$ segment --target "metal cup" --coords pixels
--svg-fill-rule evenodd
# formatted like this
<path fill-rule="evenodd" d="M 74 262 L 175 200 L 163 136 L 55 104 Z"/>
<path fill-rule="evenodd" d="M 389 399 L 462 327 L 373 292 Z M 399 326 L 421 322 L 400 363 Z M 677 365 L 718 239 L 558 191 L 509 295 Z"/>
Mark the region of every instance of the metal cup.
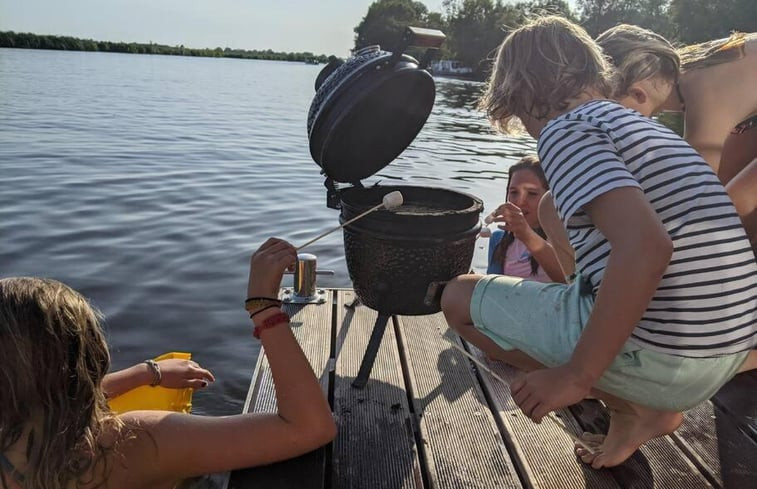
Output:
<path fill-rule="evenodd" d="M 294 295 L 302 298 L 311 297 L 316 294 L 316 256 L 308 253 L 300 253 L 297 257 L 297 261 L 295 266 L 294 279 Z"/>

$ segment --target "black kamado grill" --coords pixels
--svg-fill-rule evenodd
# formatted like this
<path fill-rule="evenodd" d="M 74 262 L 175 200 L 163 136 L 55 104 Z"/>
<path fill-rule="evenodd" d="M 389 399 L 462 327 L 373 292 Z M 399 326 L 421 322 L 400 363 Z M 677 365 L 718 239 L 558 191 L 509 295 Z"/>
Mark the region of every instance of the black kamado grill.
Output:
<path fill-rule="evenodd" d="M 360 181 L 385 167 L 409 145 L 424 125 L 432 109 L 435 97 L 434 80 L 425 68 L 445 38 L 441 31 L 408 27 L 397 49 L 392 53 L 373 46 L 362 49 L 342 64 L 330 63 L 317 77 L 315 94 L 308 116 L 308 131 L 311 155 L 326 177 L 327 206 L 341 209 L 340 220 L 341 224 L 381 203 L 385 195 L 397 189 L 403 194 L 404 203 L 400 208 L 372 212 L 343 229 L 346 262 L 356 295 L 362 303 L 379 313 L 354 386 L 363 387 L 367 381 L 389 318 L 392 314 L 423 315 L 439 312 L 441 291 L 445 283 L 454 277 L 469 271 L 480 226 L 481 200 L 467 194 L 442 188 L 411 186 L 363 186 Z M 403 52 L 410 46 L 427 48 L 421 63 Z"/>

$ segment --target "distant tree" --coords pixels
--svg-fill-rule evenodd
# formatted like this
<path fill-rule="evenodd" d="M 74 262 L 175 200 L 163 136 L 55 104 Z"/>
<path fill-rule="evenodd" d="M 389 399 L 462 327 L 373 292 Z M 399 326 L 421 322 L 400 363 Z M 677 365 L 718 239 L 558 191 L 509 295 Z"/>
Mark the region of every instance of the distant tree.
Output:
<path fill-rule="evenodd" d="M 672 37 L 674 30 L 666 11 L 671 0 L 578 0 L 578 6 L 581 18 L 581 23 L 593 37 L 614 26 L 623 23 L 638 25 L 652 30 L 666 37 Z"/>
<path fill-rule="evenodd" d="M 538 15 L 551 14 L 560 14 L 575 20 L 576 16 L 567 3 L 561 0 L 540 0 L 506 4 L 489 0 L 445 0 L 444 5 L 448 32 L 450 37 L 449 48 L 455 58 L 474 69 L 480 78 L 486 76 L 491 67 L 491 63 L 498 47 L 509 31 L 523 24 L 526 20 Z"/>
<path fill-rule="evenodd" d="M 6 32 L 0 32 L 0 47 L 8 48 L 12 48 L 16 47 L 16 37 L 13 31 Z"/>
<path fill-rule="evenodd" d="M 505 34 L 502 28 L 502 7 L 491 0 L 445 0 L 444 6 L 446 10 L 450 48 L 454 53 L 456 59 L 476 70 L 483 68 L 479 66 L 482 60 L 487 59 L 492 51 L 499 45 Z"/>
<path fill-rule="evenodd" d="M 538 15 L 560 15 L 574 22 L 578 21 L 577 15 L 566 1 L 562 0 L 538 0 L 534 1 L 516 3 L 516 9 L 520 11 L 527 18 L 531 18 Z"/>
<path fill-rule="evenodd" d="M 355 50 L 371 45 L 378 44 L 384 49 L 393 50 L 401 38 L 407 26 L 427 27 L 428 11 L 425 5 L 421 2 L 409 0 L 378 0 L 369 6 L 368 12 L 355 29 Z M 434 22 L 440 19 L 434 16 Z"/>
<path fill-rule="evenodd" d="M 681 43 L 690 44 L 726 37 L 734 30 L 745 32 L 757 32 L 757 0 L 670 0 L 669 15 L 675 27 L 674 35 Z"/>

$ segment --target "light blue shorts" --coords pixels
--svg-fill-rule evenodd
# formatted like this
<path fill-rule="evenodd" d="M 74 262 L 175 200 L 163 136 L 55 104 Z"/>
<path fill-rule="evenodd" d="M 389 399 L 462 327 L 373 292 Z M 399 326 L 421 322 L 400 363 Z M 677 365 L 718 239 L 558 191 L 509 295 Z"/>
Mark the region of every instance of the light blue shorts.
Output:
<path fill-rule="evenodd" d="M 573 284 L 542 283 L 501 275 L 487 275 L 477 282 L 472 295 L 470 313 L 476 327 L 505 350 L 521 350 L 547 367 L 554 367 L 568 362 L 588 320 L 594 304 L 594 296 L 579 275 Z M 665 411 L 680 411 L 689 409 L 708 399 L 735 374 L 746 358 L 748 351 L 725 356 L 702 358 L 684 357 L 648 350 L 629 340 L 596 384 L 597 389 L 634 403 Z"/>

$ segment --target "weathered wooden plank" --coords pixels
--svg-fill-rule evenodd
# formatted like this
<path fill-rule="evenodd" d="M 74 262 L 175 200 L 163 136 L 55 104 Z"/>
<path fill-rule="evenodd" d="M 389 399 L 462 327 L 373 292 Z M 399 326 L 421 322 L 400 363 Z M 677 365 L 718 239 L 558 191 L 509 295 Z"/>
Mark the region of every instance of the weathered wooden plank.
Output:
<path fill-rule="evenodd" d="M 376 312 L 362 305 L 349 309 L 343 306 L 354 301 L 354 292 L 348 291 L 338 293 L 337 311 L 336 363 L 334 385 L 334 411 L 338 426 L 338 433 L 334 443 L 332 463 L 332 488 L 349 489 L 408 489 L 423 488 L 422 476 L 397 345 L 393 327 L 387 327 L 376 358 L 369 381 L 363 389 L 357 389 L 350 385 L 357 373 L 377 316 Z"/>
<path fill-rule="evenodd" d="M 325 447 L 293 459 L 265 466 L 239 470 L 232 472 L 228 487 L 232 489 L 248 489 L 264 487 L 268 489 L 282 488 L 323 489 L 326 477 L 325 462 L 329 448 Z M 332 331 L 333 296 L 329 290 L 325 295 L 326 302 L 322 304 L 286 304 L 284 308 L 292 318 L 291 327 L 311 366 L 323 385 L 324 393 L 328 394 L 328 385 L 330 374 L 330 358 Z M 262 349 L 243 412 L 274 412 L 276 408 L 276 397 L 270 368 Z"/>
<path fill-rule="evenodd" d="M 665 436 L 648 441 L 638 450 L 622 465 L 608 470 L 623 488 L 638 489 L 654 488 L 687 489 L 703 489 L 714 487 L 688 457 L 675 444 L 671 437 Z M 606 433 L 609 425 L 609 416 L 603 405 L 598 401 L 585 401 L 574 406 L 570 409 L 587 432 Z"/>
<path fill-rule="evenodd" d="M 459 489 L 518 488 L 522 486 L 479 384 L 467 360 L 450 346 L 440 333 L 448 330 L 443 314 L 427 316 L 402 316 L 398 322 L 399 339 L 404 351 L 411 395 L 422 441 L 421 454 L 427 468 L 430 488 Z"/>
<path fill-rule="evenodd" d="M 576 458 L 573 449 L 573 441 L 552 419 L 544 419 L 541 424 L 535 424 L 520 411 L 511 396 L 509 385 L 515 378 L 517 370 L 506 364 L 494 361 L 489 361 L 483 353 L 473 345 L 467 344 L 472 354 L 509 383 L 505 385 L 485 371 L 479 370 L 483 386 L 492 401 L 492 408 L 500 423 L 503 435 L 511 447 L 514 460 L 530 487 L 537 489 L 599 488 L 616 489 L 621 487 L 607 471 L 595 471 Z M 576 437 L 582 433 L 581 428 L 568 410 L 560 410 L 555 415 Z"/>
<path fill-rule="evenodd" d="M 742 431 L 731 416 L 727 415 L 708 401 L 684 413 L 684 421 L 681 426 L 671 437 L 714 485 L 728 489 L 739 489 L 756 485 L 757 477 L 757 443 Z"/>

